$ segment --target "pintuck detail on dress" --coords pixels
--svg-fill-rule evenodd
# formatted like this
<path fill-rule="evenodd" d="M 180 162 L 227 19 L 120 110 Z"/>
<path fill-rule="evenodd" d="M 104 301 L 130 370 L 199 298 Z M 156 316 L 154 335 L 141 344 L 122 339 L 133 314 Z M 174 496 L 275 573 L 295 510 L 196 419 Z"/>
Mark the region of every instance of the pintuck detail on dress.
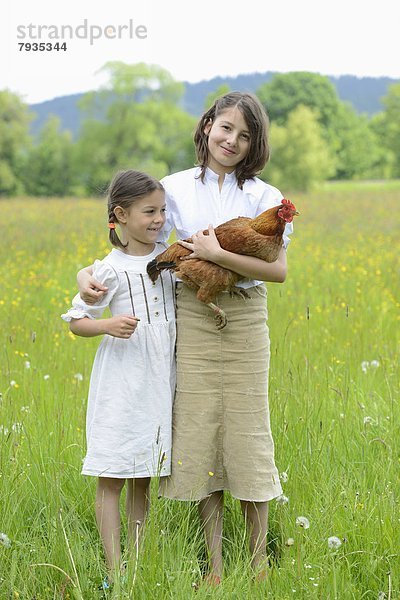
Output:
<path fill-rule="evenodd" d="M 128 340 L 105 335 L 95 356 L 90 382 L 86 423 L 87 451 L 81 473 L 88 475 L 121 478 L 145 477 L 170 474 L 171 461 L 171 416 L 175 382 L 175 281 L 170 273 L 165 274 L 153 285 L 146 272 L 147 263 L 164 250 L 163 244 L 157 244 L 152 254 L 143 257 L 131 256 L 115 249 L 103 260 L 95 262 L 93 276 L 108 287 L 108 291 L 101 301 L 91 306 L 84 303 L 78 294 L 74 299 L 71 309 L 61 317 L 66 321 L 81 317 L 100 318 L 107 306 L 113 315 L 133 314 L 140 319 L 133 335 Z"/>

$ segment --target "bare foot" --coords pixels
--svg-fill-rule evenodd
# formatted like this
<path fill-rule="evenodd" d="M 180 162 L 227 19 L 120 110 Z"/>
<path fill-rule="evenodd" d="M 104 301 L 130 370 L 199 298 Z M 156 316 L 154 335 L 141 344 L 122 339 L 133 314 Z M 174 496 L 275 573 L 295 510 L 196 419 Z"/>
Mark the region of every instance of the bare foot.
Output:
<path fill-rule="evenodd" d="M 204 578 L 204 583 L 209 586 L 214 587 L 215 587 L 221 584 L 221 576 L 217 575 L 213 573 L 208 573 Z"/>
<path fill-rule="evenodd" d="M 260 583 L 268 581 L 269 577 L 269 567 L 267 566 L 262 566 L 256 571 L 255 576 L 255 582 Z"/>

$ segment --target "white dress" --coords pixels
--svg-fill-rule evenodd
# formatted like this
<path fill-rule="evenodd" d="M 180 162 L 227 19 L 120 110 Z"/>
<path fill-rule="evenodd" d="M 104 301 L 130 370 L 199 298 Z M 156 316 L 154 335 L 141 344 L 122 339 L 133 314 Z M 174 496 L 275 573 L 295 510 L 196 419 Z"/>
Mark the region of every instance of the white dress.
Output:
<path fill-rule="evenodd" d="M 71 309 L 61 317 L 68 322 L 73 318 L 99 318 L 108 305 L 113 315 L 133 314 L 140 319 L 135 332 L 128 340 L 105 335 L 96 353 L 90 383 L 86 423 L 87 451 L 82 470 L 82 474 L 118 478 L 134 478 L 169 475 L 171 467 L 171 421 L 173 397 L 175 386 L 175 280 L 169 272 L 161 274 L 156 283 L 152 283 L 146 272 L 146 264 L 166 249 L 164 244 L 158 242 L 153 252 L 146 256 L 130 256 L 114 248 L 102 261 L 95 261 L 93 275 L 99 281 L 108 287 L 108 292 L 99 302 L 91 306 L 84 303 L 78 294 L 74 299 Z"/>

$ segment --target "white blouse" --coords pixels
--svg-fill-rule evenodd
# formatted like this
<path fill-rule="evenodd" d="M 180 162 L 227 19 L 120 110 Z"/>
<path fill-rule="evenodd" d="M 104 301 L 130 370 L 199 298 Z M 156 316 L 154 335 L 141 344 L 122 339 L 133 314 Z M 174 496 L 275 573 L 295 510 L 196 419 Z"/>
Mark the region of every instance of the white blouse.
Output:
<path fill-rule="evenodd" d="M 235 172 L 226 175 L 220 191 L 218 183 L 218 174 L 207 168 L 203 184 L 199 176 L 201 172 L 200 166 L 166 176 L 161 181 L 166 191 L 167 211 L 167 221 L 160 237 L 161 241 L 167 241 L 170 234 L 175 227 L 179 239 L 185 239 L 200 230 L 207 229 L 209 224 L 216 226 L 231 219 L 241 216 L 254 218 L 267 209 L 280 204 L 283 196 L 279 190 L 257 178 L 245 181 L 242 191 L 238 186 Z M 286 249 L 290 240 L 288 236 L 292 233 L 293 229 L 292 223 L 287 223 L 283 238 Z M 236 285 L 245 288 L 257 285 L 263 282 L 252 280 L 243 280 Z"/>

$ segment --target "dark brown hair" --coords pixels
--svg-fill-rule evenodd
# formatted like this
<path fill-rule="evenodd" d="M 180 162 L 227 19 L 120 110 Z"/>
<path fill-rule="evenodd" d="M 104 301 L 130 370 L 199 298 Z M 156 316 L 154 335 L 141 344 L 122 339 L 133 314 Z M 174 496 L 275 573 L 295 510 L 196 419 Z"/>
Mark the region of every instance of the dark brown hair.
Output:
<path fill-rule="evenodd" d="M 118 220 L 114 213 L 115 208 L 119 206 L 126 210 L 137 200 L 142 198 L 150 194 L 156 190 L 164 191 L 162 184 L 156 179 L 145 173 L 133 170 L 117 171 L 107 190 L 108 208 L 108 223 L 118 223 Z M 115 229 L 110 229 L 109 236 L 109 240 L 114 247 L 126 248 L 128 244 L 123 244 L 118 235 Z"/>
<path fill-rule="evenodd" d="M 250 147 L 247 156 L 236 167 L 235 171 L 238 184 L 241 190 L 246 179 L 251 179 L 263 169 L 269 158 L 268 132 L 269 122 L 267 114 L 257 96 L 251 93 L 231 92 L 217 99 L 211 107 L 201 116 L 194 135 L 194 142 L 198 164 L 201 168 L 200 180 L 204 181 L 205 172 L 209 161 L 208 135 L 204 131 L 207 124 L 213 123 L 218 116 L 226 110 L 237 107 L 242 114 L 250 133 Z"/>

